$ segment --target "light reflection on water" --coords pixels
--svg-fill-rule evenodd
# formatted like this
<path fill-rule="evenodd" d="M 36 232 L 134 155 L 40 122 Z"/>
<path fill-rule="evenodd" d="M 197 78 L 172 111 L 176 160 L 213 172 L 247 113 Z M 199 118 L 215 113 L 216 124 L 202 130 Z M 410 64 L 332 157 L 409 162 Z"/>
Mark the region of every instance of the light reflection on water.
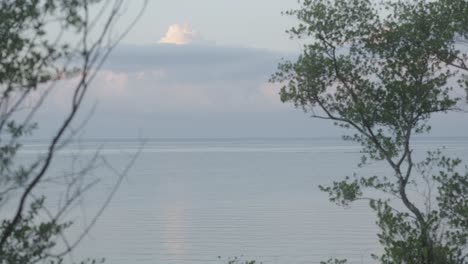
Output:
<path fill-rule="evenodd" d="M 148 140 L 139 158 L 111 203 L 91 233 L 80 246 L 74 256 L 86 256 L 107 257 L 107 263 L 117 264 L 136 263 L 224 263 L 216 256 L 230 257 L 243 255 L 245 259 L 254 258 L 267 263 L 315 263 L 333 256 L 350 258 L 351 263 L 373 263 L 369 257 L 370 253 L 378 253 L 379 249 L 373 215 L 367 208 L 366 204 L 356 204 L 350 209 L 343 209 L 329 203 L 325 194 L 318 191 L 318 186 L 357 172 L 362 176 L 389 173 L 384 164 L 375 163 L 359 170 L 356 165 L 361 155 L 358 146 L 333 139 L 215 139 L 179 140 Z M 55 160 L 52 174 L 66 171 L 70 166 L 70 159 L 76 155 L 90 159 L 97 149 L 118 167 L 122 167 L 138 147 L 139 142 L 129 141 L 107 140 L 73 144 L 62 150 Z M 419 139 L 414 146 L 416 154 L 420 156 L 426 150 L 446 145 L 448 154 L 455 154 L 463 158 L 468 156 L 468 138 L 448 139 Z M 87 216 L 92 215 L 111 187 L 114 178 L 99 170 L 95 173 L 104 178 L 103 183 L 87 196 L 81 209 L 77 208 L 76 213 L 86 212 Z M 46 145 L 40 142 L 32 142 L 21 153 L 26 160 L 44 151 Z M 80 229 L 83 223 L 79 218 L 72 218 L 77 222 L 75 229 Z"/>

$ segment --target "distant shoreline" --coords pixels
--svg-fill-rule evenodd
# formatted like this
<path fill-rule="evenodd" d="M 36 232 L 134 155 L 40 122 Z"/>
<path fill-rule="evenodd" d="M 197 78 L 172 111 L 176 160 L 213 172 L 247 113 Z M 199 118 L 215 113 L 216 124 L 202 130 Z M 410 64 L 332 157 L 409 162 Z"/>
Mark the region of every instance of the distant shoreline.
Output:
<path fill-rule="evenodd" d="M 206 141 L 266 141 L 277 140 L 300 141 L 304 141 L 331 140 L 338 140 L 345 141 L 340 137 L 178 137 L 170 138 L 172 137 L 149 138 L 138 138 L 78 138 L 71 141 L 71 143 L 76 142 L 142 142 L 157 142 L 178 141 L 183 142 Z M 416 141 L 423 140 L 468 140 L 468 136 L 415 136 L 413 139 Z M 50 139 L 40 138 L 30 138 L 32 139 L 27 139 L 21 142 L 30 143 L 45 142 L 50 141 Z"/>

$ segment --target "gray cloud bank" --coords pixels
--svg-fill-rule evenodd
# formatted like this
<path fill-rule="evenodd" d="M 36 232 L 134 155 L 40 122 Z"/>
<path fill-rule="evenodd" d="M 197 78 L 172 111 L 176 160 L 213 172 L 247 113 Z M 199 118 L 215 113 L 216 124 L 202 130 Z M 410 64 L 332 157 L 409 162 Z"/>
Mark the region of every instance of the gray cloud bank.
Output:
<path fill-rule="evenodd" d="M 211 45 L 189 45 L 181 46 L 169 44 L 161 44 L 153 46 L 121 46 L 116 49 L 104 67 L 114 71 L 123 71 L 133 73 L 151 69 L 155 70 L 162 69 L 166 70 L 173 81 L 182 82 L 188 81 L 188 82 L 229 81 L 252 79 L 266 81 L 268 77 L 276 68 L 276 66 L 282 57 L 294 57 L 290 54 L 283 54 L 266 50 L 234 47 L 227 47 Z"/>
<path fill-rule="evenodd" d="M 102 68 L 91 88 L 88 98 L 89 105 L 97 101 L 97 109 L 86 129 L 86 137 L 111 138 L 122 138 L 139 136 L 152 138 L 163 137 L 302 137 L 327 136 L 338 137 L 343 131 L 336 128 L 330 122 L 310 119 L 306 114 L 289 104 L 282 104 L 278 95 L 279 87 L 268 83 L 268 79 L 275 70 L 281 58 L 294 59 L 295 54 L 286 54 L 260 49 L 193 44 L 189 45 L 156 44 L 149 46 L 138 46 L 122 45 L 116 48 Z M 436 117 L 434 122 L 434 131 L 436 135 L 465 135 L 468 130 L 468 115 L 459 115 L 447 117 Z M 61 89 L 54 92 L 49 99 L 56 109 L 43 112 L 41 121 L 44 127 L 53 127 L 52 123 L 59 119 L 57 113 L 68 110 L 67 99 L 71 95 L 68 89 Z M 45 129 L 37 136 L 42 137 L 51 132 Z"/>

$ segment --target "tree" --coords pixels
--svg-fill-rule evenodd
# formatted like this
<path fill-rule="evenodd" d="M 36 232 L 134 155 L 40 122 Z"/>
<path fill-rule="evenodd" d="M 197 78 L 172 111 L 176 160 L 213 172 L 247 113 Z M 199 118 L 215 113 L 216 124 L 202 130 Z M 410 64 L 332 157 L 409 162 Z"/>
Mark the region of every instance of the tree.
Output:
<path fill-rule="evenodd" d="M 424 160 L 416 160 L 412 149 L 414 136 L 430 132 L 429 120 L 433 114 L 458 110 L 461 102 L 456 91 L 466 89 L 468 85 L 463 76 L 467 69 L 468 61 L 467 50 L 456 40 L 468 38 L 468 2 L 464 0 L 423 0 L 401 1 L 341 0 L 303 0 L 299 9 L 285 12 L 301 21 L 299 25 L 288 31 L 292 38 L 305 39 L 308 43 L 296 62 L 284 61 L 270 80 L 283 84 L 280 94 L 282 102 L 292 102 L 315 118 L 330 120 L 340 127 L 354 131 L 351 135 L 345 135 L 344 139 L 360 143 L 364 154 L 361 165 L 369 161 L 384 161 L 392 171 L 392 175 L 379 175 L 367 177 L 348 177 L 327 187 L 320 186 L 321 190 L 327 192 L 331 201 L 344 206 L 359 200 L 367 200 L 377 216 L 377 224 L 381 230 L 378 236 L 385 252 L 376 257 L 381 263 L 456 264 L 468 263 L 468 173 L 460 167 L 461 160 L 443 156 L 440 151 L 429 152 Z M 410 190 L 425 184 L 433 187 L 432 191 L 423 193 L 423 199 Z M 330 260 L 326 263 L 344 263 L 344 261 Z"/>
<path fill-rule="evenodd" d="M 107 201 L 76 241 L 67 241 L 65 231 L 71 224 L 64 216 L 67 211 L 95 182 L 86 180 L 87 173 L 99 163 L 106 163 L 98 155 L 87 165 L 60 178 L 52 179 L 49 173 L 57 151 L 70 141 L 77 132 L 73 127 L 88 90 L 100 67 L 120 40 L 131 28 L 141 14 L 130 25 L 119 32 L 113 31 L 125 1 L 119 0 L 1 0 L 0 5 L 0 208 L 1 212 L 0 239 L 0 263 L 19 263 L 23 264 L 38 263 L 63 263 L 65 256 L 70 253 L 89 230 L 106 205 Z M 58 120 L 58 130 L 51 137 L 46 153 L 37 157 L 34 161 L 26 162 L 18 158 L 18 153 L 23 147 L 24 140 L 34 132 L 38 124 L 34 122 L 36 113 L 49 93 L 56 86 L 64 85 L 62 79 L 67 79 L 68 84 L 73 84 L 72 96 L 68 98 L 70 107 L 63 120 Z M 60 207 L 55 211 L 49 210 L 45 204 L 45 196 L 35 197 L 35 189 L 53 181 L 60 184 L 67 193 Z M 57 248 L 60 239 L 64 247 Z M 88 262 L 96 263 L 95 259 Z"/>

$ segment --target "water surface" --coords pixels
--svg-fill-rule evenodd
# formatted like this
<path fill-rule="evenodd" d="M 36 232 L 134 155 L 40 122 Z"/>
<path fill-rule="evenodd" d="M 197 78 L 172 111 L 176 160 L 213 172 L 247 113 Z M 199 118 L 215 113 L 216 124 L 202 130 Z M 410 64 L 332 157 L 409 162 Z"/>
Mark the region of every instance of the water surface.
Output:
<path fill-rule="evenodd" d="M 223 263 L 217 256 L 224 258 L 242 256 L 246 259 L 255 259 L 268 263 L 317 263 L 330 257 L 346 257 L 353 263 L 373 263 L 369 255 L 380 251 L 374 217 L 365 203 L 358 203 L 345 210 L 328 202 L 326 194 L 320 192 L 316 187 L 358 172 L 361 176 L 383 175 L 389 172 L 384 163 L 375 163 L 361 169 L 357 167 L 361 154 L 359 146 L 336 139 L 314 139 L 172 139 L 147 141 L 138 159 L 120 187 L 112 202 L 75 253 L 75 257 L 84 256 L 106 257 L 107 263 L 116 264 L 140 263 L 145 264 Z M 51 173 L 59 174 L 69 170 L 75 158 L 90 159 L 97 150 L 120 171 L 139 147 L 139 141 L 123 140 L 105 140 L 101 141 L 84 141 L 79 144 L 72 144 L 62 150 L 56 159 Z M 77 231 L 99 207 L 116 178 L 103 169 L 98 169 L 93 173 L 105 180 L 90 193 L 76 211 L 82 216 L 73 218 L 77 223 Z M 414 146 L 416 154 L 420 156 L 427 150 L 446 145 L 446 153 L 463 157 L 468 157 L 468 138 L 417 139 Z M 45 145 L 38 141 L 28 145 L 22 154 L 26 159 L 44 151 Z"/>

